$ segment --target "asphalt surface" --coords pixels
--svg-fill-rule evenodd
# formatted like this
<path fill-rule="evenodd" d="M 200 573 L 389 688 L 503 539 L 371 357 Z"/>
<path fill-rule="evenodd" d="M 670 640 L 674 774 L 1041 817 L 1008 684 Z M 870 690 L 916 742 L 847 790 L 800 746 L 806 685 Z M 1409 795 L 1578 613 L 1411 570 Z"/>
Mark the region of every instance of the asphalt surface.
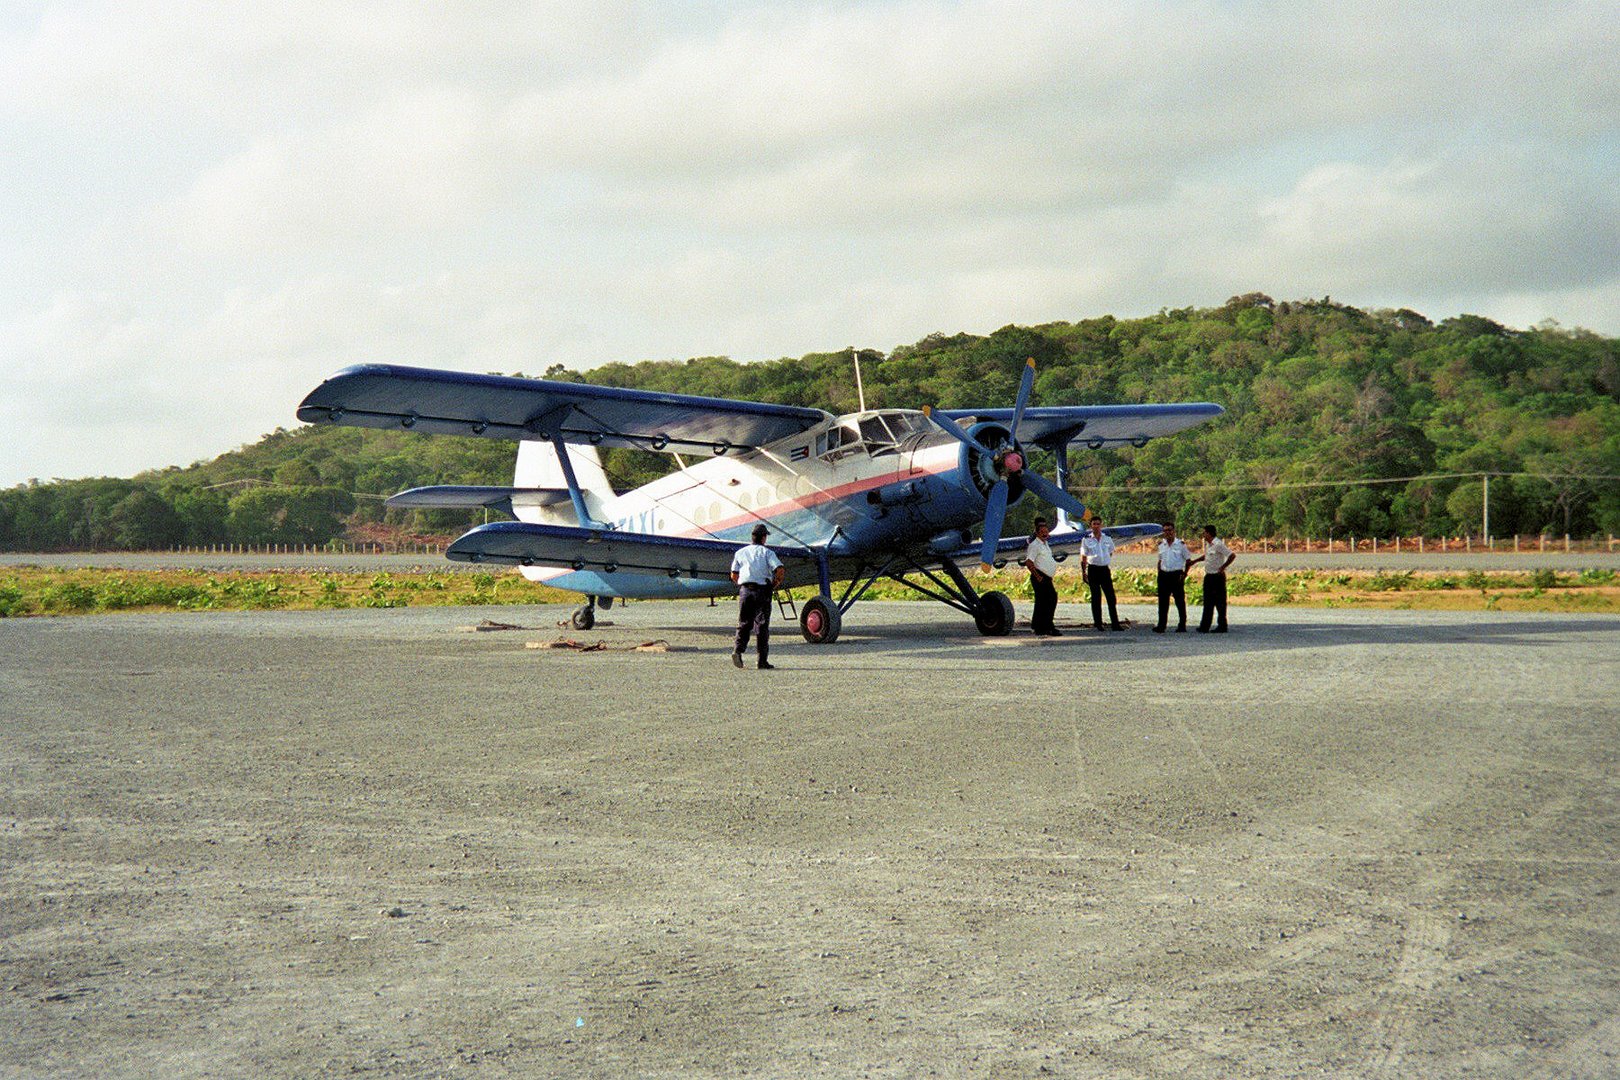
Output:
<path fill-rule="evenodd" d="M 615 607 L 599 630 L 570 636 L 615 647 L 594 653 L 524 648 L 556 637 L 568 607 L 123 615 L 0 621 L 0 1077 L 917 1075 L 1134 1077 L 1349 1076 L 1608 1077 L 1620 1071 L 1620 619 L 1602 616 L 1237 609 L 1231 635 L 1072 632 L 1059 639 L 980 639 L 958 615 L 928 603 L 859 605 L 833 647 L 778 632 L 772 673 L 729 665 L 730 605 L 663 603 Z M 487 616 L 533 630 L 457 632 Z M 624 651 L 651 638 L 669 642 L 667 654 Z"/>

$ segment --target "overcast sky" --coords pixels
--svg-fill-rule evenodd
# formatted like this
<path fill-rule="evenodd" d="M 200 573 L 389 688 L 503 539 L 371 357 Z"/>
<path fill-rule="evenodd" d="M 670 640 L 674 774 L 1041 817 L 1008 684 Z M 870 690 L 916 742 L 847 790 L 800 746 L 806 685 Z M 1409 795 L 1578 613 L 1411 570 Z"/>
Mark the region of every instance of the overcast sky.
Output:
<path fill-rule="evenodd" d="M 666 3 L 355 0 L 5 0 L 0 26 L 0 487 L 36 478 L 118 475 L 210 457 L 288 425 L 303 394 L 340 366 L 373 361 L 538 374 L 548 366 L 722 355 L 753 361 L 856 345 L 886 350 L 931 334 L 1221 303 L 1240 292 L 1416 309 L 1436 319 L 1468 311 L 1524 328 L 1545 319 L 1620 335 L 1620 15 L 1614 2 L 1068 2 Z"/>

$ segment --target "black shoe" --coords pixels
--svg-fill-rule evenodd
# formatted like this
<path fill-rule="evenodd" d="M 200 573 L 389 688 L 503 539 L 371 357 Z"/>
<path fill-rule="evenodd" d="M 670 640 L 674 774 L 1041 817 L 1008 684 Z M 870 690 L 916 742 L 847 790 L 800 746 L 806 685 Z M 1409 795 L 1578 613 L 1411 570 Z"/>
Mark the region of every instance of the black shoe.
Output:
<path fill-rule="evenodd" d="M 1227 633 L 1229 629 L 1225 626 L 1218 626 L 1211 632 L 1218 633 Z"/>
<path fill-rule="evenodd" d="M 731 655 L 731 661 L 734 666 L 740 669 L 744 666 L 741 654 L 738 652 L 733 652 Z"/>
<path fill-rule="evenodd" d="M 1113 631 L 1123 631 L 1127 629 L 1124 625 L 1116 623 L 1112 625 L 1109 629 Z"/>
<path fill-rule="evenodd" d="M 1202 633 L 1206 633 L 1210 632 L 1208 627 L 1199 626 L 1201 627 L 1196 628 L 1197 632 Z"/>
<path fill-rule="evenodd" d="M 1105 628 L 1101 624 L 1097 624 L 1094 628 L 1096 632 L 1105 632 Z"/>
<path fill-rule="evenodd" d="M 1152 632 L 1161 634 L 1165 632 L 1165 627 L 1161 626 L 1155 626 Z"/>
<path fill-rule="evenodd" d="M 1187 628 L 1185 625 L 1182 625 L 1177 627 L 1175 632 L 1180 633 L 1186 632 Z"/>
<path fill-rule="evenodd" d="M 757 666 L 758 670 L 775 670 L 775 666 L 765 661 L 760 661 Z"/>

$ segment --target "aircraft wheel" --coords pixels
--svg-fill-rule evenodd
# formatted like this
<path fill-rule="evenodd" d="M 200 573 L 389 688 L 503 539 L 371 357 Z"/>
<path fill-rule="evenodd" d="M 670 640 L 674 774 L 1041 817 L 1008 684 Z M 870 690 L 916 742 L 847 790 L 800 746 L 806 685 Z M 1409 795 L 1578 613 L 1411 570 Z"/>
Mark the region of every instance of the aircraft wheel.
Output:
<path fill-rule="evenodd" d="M 593 606 L 587 603 L 574 611 L 571 620 L 573 627 L 583 630 L 590 630 L 594 625 L 595 619 Z"/>
<path fill-rule="evenodd" d="M 801 630 L 806 641 L 815 644 L 825 644 L 837 641 L 841 628 L 841 617 L 837 606 L 819 596 L 808 599 L 800 608 L 800 620 Z"/>
<path fill-rule="evenodd" d="M 1011 600 L 998 590 L 980 594 L 975 622 L 980 634 L 987 636 L 1004 636 L 1010 633 L 1015 623 L 1015 611 Z"/>

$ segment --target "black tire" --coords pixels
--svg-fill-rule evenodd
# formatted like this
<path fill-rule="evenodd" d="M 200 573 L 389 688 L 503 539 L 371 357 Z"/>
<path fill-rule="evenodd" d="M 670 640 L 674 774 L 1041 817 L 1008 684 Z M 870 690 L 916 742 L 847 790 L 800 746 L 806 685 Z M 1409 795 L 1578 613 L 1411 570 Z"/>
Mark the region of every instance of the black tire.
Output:
<path fill-rule="evenodd" d="M 587 604 L 573 611 L 571 621 L 574 628 L 582 630 L 590 630 L 594 625 L 595 620 L 593 605 Z"/>
<path fill-rule="evenodd" d="M 1016 616 L 1014 607 L 1010 599 L 998 590 L 980 594 L 975 622 L 980 633 L 985 636 L 1004 636 L 1009 634 L 1013 628 Z"/>
<path fill-rule="evenodd" d="M 828 644 L 837 640 L 841 629 L 841 616 L 838 607 L 819 595 L 809 599 L 801 606 L 799 619 L 802 633 L 806 641 L 813 644 Z"/>

